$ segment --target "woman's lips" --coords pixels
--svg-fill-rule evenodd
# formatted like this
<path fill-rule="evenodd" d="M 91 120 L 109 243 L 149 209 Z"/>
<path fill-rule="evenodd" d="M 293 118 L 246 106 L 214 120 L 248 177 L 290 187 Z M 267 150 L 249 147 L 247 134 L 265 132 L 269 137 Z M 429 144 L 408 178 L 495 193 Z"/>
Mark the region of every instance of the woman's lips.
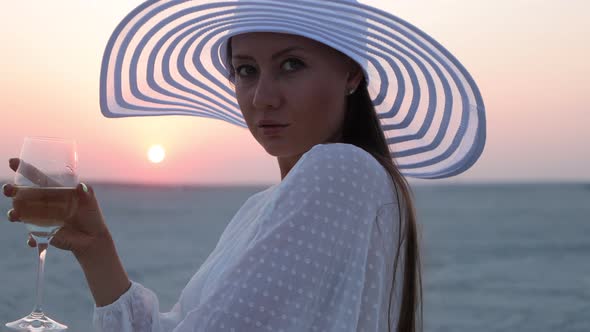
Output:
<path fill-rule="evenodd" d="M 264 125 L 259 127 L 261 128 L 263 134 L 268 136 L 277 135 L 279 134 L 286 129 L 289 125 Z"/>

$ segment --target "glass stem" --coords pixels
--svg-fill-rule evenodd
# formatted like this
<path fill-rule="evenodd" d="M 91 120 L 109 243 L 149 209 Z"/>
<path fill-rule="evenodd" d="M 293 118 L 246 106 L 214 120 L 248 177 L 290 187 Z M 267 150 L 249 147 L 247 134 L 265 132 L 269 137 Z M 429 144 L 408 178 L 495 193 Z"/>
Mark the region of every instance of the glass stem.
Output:
<path fill-rule="evenodd" d="M 44 281 L 44 271 L 45 261 L 49 240 L 45 241 L 37 241 L 37 245 L 39 258 L 37 278 L 36 293 L 36 302 L 33 311 L 32 315 L 43 315 L 42 305 L 43 303 Z M 39 240 L 38 236 L 36 240 Z"/>

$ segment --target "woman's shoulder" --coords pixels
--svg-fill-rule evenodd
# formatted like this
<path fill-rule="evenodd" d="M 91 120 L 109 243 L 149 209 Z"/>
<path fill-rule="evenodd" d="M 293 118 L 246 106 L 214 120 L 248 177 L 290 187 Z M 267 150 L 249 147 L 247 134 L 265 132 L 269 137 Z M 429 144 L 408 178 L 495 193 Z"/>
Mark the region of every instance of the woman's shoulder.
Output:
<path fill-rule="evenodd" d="M 388 173 L 382 165 L 369 153 L 363 149 L 351 144 L 339 143 L 317 144 L 306 152 L 287 176 L 284 182 L 285 187 L 297 190 L 316 189 L 308 191 L 324 194 L 333 192 L 338 193 L 354 193 L 360 197 L 378 198 L 376 203 L 382 200 L 391 201 L 389 198 L 392 187 L 392 183 Z"/>
<path fill-rule="evenodd" d="M 359 147 L 352 144 L 344 143 L 329 143 L 325 144 L 318 144 L 314 146 L 303 155 L 298 163 L 301 168 L 308 169 L 310 168 L 315 171 L 324 171 L 327 173 L 345 173 L 353 176 L 361 174 L 364 178 L 373 177 L 380 177 L 387 176 L 387 173 L 383 167 L 370 153 Z"/>

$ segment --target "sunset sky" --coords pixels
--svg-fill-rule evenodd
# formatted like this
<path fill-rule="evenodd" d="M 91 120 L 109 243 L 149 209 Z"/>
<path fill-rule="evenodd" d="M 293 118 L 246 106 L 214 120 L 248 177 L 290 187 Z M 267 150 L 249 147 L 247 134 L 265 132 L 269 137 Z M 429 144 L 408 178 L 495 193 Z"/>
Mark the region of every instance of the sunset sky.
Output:
<path fill-rule="evenodd" d="M 12 177 L 7 160 L 18 155 L 24 136 L 47 136 L 73 138 L 78 141 L 80 178 L 84 181 L 112 181 L 187 184 L 270 184 L 280 182 L 280 173 L 275 159 L 267 154 L 250 135 L 249 131 L 221 121 L 194 117 L 155 117 L 107 119 L 100 113 L 98 100 L 100 65 L 106 42 L 119 21 L 142 1 L 134 0 L 75 0 L 39 1 L 4 1 L 0 14 L 0 180 Z M 491 0 L 368 0 L 362 1 L 388 10 L 427 32 L 453 53 L 471 73 L 481 90 L 487 110 L 488 138 L 483 155 L 473 169 L 446 182 L 571 181 L 590 181 L 590 42 L 590 0 Z M 160 143 L 167 155 L 161 163 L 150 163 L 147 155 L 148 147 Z"/>

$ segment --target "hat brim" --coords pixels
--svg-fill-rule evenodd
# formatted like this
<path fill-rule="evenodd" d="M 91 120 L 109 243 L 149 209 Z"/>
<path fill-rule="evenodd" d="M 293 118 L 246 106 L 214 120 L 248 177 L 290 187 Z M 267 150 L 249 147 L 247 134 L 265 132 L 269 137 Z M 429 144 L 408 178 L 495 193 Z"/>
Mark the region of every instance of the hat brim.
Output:
<path fill-rule="evenodd" d="M 436 41 L 412 25 L 387 12 L 354 1 L 332 0 L 292 0 L 287 2 L 266 0 L 213 1 L 194 0 L 190 1 L 148 1 L 136 8 L 117 26 L 108 43 L 103 58 L 100 85 L 100 104 L 103 115 L 109 117 L 188 115 L 220 119 L 246 128 L 229 79 L 224 57 L 229 37 L 248 32 L 276 32 L 300 35 L 326 44 L 351 57 L 363 67 L 369 86 L 369 90 L 394 160 L 404 175 L 419 178 L 442 178 L 460 174 L 473 165 L 482 153 L 486 140 L 485 108 L 479 89 L 468 72 L 455 57 Z"/>

